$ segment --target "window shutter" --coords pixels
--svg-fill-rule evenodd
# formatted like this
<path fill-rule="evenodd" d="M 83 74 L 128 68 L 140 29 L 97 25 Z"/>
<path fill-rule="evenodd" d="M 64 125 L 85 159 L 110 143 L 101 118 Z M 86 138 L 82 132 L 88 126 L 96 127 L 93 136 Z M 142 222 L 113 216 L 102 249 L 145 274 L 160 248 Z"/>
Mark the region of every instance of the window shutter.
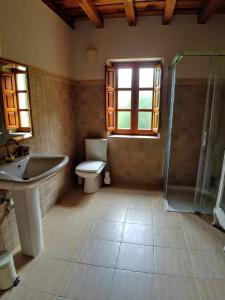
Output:
<path fill-rule="evenodd" d="M 116 126 L 116 109 L 115 90 L 115 68 L 111 66 L 106 66 L 105 70 L 106 78 L 106 83 L 105 81 L 106 87 L 106 130 L 109 132 L 111 132 L 115 130 Z"/>
<path fill-rule="evenodd" d="M 154 89 L 153 106 L 152 125 L 152 130 L 154 133 L 158 133 L 159 132 L 160 118 L 160 98 L 161 88 L 160 90 L 161 82 L 161 65 L 157 65 L 155 68 L 154 73 Z"/>
<path fill-rule="evenodd" d="M 19 128 L 18 114 L 17 109 L 17 103 L 15 85 L 15 81 L 14 74 L 6 73 L 2 73 L 1 75 L 2 89 L 3 101 L 5 117 L 6 128 L 9 129 L 15 129 Z"/>

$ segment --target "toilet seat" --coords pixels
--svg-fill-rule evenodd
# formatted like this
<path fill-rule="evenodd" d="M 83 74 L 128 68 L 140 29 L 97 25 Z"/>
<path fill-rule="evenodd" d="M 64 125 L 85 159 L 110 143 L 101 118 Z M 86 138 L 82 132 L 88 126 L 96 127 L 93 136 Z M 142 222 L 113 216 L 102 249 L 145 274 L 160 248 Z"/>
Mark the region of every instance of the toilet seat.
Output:
<path fill-rule="evenodd" d="M 81 163 L 76 167 L 76 171 L 91 173 L 98 173 L 99 170 L 102 170 L 102 167 L 105 166 L 105 162 L 101 161 L 94 161 L 88 160 L 90 161 L 85 161 Z"/>

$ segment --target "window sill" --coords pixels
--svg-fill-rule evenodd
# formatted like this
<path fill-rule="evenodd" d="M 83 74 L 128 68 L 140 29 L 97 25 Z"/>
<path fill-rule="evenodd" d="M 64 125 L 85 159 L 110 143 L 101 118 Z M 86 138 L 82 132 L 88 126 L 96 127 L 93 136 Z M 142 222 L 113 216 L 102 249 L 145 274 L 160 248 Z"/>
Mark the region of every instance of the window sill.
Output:
<path fill-rule="evenodd" d="M 160 139 L 160 134 L 159 134 L 155 136 L 139 135 L 122 135 L 112 134 L 108 136 L 108 138 L 112 138 L 127 139 Z"/>

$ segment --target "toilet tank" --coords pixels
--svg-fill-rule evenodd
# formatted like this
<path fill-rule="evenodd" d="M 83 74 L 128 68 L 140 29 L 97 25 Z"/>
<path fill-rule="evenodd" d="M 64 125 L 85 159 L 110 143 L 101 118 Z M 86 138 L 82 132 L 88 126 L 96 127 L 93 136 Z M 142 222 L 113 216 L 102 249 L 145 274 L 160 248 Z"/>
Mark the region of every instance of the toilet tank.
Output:
<path fill-rule="evenodd" d="M 94 160 L 107 161 L 107 139 L 85 139 L 85 146 L 86 156 L 86 160 Z"/>

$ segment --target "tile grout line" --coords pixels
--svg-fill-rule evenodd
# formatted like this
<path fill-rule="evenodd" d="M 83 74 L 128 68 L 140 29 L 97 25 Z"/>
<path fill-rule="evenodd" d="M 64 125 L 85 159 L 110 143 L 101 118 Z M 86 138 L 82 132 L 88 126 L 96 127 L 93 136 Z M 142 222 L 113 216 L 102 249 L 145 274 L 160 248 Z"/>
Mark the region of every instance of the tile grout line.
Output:
<path fill-rule="evenodd" d="M 197 292 L 198 294 L 199 300 L 203 300 L 201 296 L 200 289 L 198 282 L 198 278 L 197 278 L 194 266 L 194 264 L 191 253 L 190 254 L 189 244 L 186 231 L 182 223 L 182 228 L 184 235 L 187 247 L 187 251 L 189 256 L 192 268 L 194 280 L 195 284 L 197 288 Z"/>
<path fill-rule="evenodd" d="M 115 264 L 114 272 L 112 281 L 110 290 L 110 294 L 112 293 L 114 280 L 115 280 L 116 268 L 118 261 L 119 256 L 122 242 L 121 242 L 123 237 L 125 225 L 126 220 L 128 211 L 128 208 L 126 208 L 126 213 L 123 225 L 123 228 L 121 236 L 121 240 L 119 246 L 118 252 Z M 109 297 L 110 299 L 110 296 Z"/>

